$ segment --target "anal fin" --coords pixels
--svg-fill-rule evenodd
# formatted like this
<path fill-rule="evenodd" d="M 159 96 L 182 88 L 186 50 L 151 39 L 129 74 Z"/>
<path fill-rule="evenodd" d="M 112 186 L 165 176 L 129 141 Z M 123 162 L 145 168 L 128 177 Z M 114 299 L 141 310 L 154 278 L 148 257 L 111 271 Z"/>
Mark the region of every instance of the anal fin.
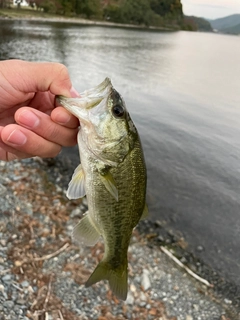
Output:
<path fill-rule="evenodd" d="M 100 236 L 100 234 L 96 227 L 92 221 L 90 215 L 88 214 L 89 215 L 85 215 L 75 227 L 72 234 L 74 239 L 78 241 L 79 242 L 83 243 L 88 246 L 93 246 L 98 240 Z"/>

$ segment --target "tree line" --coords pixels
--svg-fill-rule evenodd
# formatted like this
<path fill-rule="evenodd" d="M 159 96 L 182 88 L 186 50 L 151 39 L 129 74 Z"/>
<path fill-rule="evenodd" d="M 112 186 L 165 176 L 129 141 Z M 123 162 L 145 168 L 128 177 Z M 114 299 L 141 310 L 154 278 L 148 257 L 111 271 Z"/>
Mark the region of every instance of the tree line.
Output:
<path fill-rule="evenodd" d="M 27 0 L 27 1 L 31 7 L 45 12 L 69 16 L 78 16 L 84 18 L 90 19 L 103 20 L 120 23 L 125 23 L 148 26 L 174 26 L 178 29 L 183 20 L 183 16 L 181 0 Z M 0 0 L 0 6 L 4 7 L 4 2 L 9 4 L 9 0 Z M 17 1 L 21 6 L 21 0 Z"/>
<path fill-rule="evenodd" d="M 179 29 L 195 31 L 199 30 L 204 31 L 212 31 L 209 22 L 203 19 L 195 17 L 187 17 L 183 15 L 181 0 L 26 0 L 31 7 L 48 13 L 52 13 L 60 15 L 85 18 L 87 19 L 102 20 L 113 22 L 146 26 L 151 26 L 162 27 L 170 29 Z M 12 0 L 0 0 L 0 8 L 11 6 Z M 18 7 L 21 7 L 21 0 L 14 0 Z"/>

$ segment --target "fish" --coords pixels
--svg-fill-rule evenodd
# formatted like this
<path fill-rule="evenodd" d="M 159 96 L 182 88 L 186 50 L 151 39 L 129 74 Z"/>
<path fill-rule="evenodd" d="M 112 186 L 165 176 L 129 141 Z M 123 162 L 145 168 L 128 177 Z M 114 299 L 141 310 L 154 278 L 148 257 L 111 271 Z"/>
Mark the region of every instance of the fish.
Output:
<path fill-rule="evenodd" d="M 85 91 L 75 98 L 69 98 L 62 96 L 57 96 L 58 103 L 79 119 L 80 125 L 77 137 L 80 157 L 80 163 L 74 172 L 66 194 L 69 199 L 75 199 L 87 196 L 88 210 L 80 221 L 73 229 L 73 239 L 88 246 L 94 246 L 102 236 L 104 243 L 104 253 L 103 257 L 85 284 L 88 287 L 102 280 L 108 280 L 110 288 L 115 296 L 122 300 L 126 300 L 128 289 L 128 259 L 127 254 L 133 230 L 140 220 L 148 216 L 146 200 L 147 173 L 143 150 L 138 132 L 127 110 L 126 105 L 122 97 L 114 88 L 110 79 L 106 78 L 100 85 Z"/>

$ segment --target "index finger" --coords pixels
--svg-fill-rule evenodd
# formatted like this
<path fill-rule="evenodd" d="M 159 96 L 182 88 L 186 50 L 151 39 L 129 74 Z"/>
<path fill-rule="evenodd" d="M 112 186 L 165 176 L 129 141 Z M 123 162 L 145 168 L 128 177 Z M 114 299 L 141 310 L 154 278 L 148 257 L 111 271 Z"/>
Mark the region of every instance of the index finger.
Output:
<path fill-rule="evenodd" d="M 68 128 L 77 128 L 79 125 L 79 121 L 76 117 L 71 114 L 66 110 L 62 107 L 60 106 L 53 109 L 53 111 L 51 113 L 51 119 L 55 122 L 64 126 Z"/>

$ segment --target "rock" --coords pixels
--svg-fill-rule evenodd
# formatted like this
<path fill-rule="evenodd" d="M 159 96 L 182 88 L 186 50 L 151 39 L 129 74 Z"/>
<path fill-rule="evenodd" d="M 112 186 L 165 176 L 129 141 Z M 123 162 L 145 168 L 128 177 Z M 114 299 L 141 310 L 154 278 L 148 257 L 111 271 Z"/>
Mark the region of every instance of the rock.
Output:
<path fill-rule="evenodd" d="M 141 277 L 141 285 L 144 291 L 148 290 L 151 286 L 149 275 L 149 271 L 147 269 L 143 269 L 143 273 Z"/>
<path fill-rule="evenodd" d="M 53 205 L 56 206 L 61 205 L 61 201 L 58 199 L 54 199 L 53 201 Z"/>
<path fill-rule="evenodd" d="M 131 284 L 130 287 L 130 291 L 134 293 L 137 291 L 135 290 L 137 290 L 135 285 L 133 284 Z"/>
<path fill-rule="evenodd" d="M 21 284 L 22 287 L 28 287 L 29 286 L 29 282 L 25 280 L 25 282 L 24 280 Z"/>
<path fill-rule="evenodd" d="M 139 304 L 140 307 L 145 307 L 146 303 L 147 302 L 141 301 Z"/>
<path fill-rule="evenodd" d="M 194 310 L 198 312 L 199 310 L 199 306 L 195 304 L 193 304 L 193 306 Z"/>
<path fill-rule="evenodd" d="M 135 304 L 134 303 L 134 297 L 130 291 L 129 291 L 127 296 L 126 303 L 126 304 L 131 305 Z"/>
<path fill-rule="evenodd" d="M 6 166 L 6 162 L 1 160 L 0 163 L 1 168 L 2 167 Z"/>
<path fill-rule="evenodd" d="M 146 295 L 142 292 L 140 292 L 140 297 L 139 297 L 141 301 L 146 302 L 147 300 L 147 299 Z"/>
<path fill-rule="evenodd" d="M 224 302 L 227 304 L 232 304 L 232 301 L 226 298 L 225 297 Z"/>
<path fill-rule="evenodd" d="M 8 274 L 7 274 L 3 276 L 2 279 L 3 282 L 8 282 L 12 280 L 12 275 Z"/>
<path fill-rule="evenodd" d="M 65 228 L 69 231 L 72 232 L 74 228 L 74 226 L 73 225 L 69 225 Z"/>
<path fill-rule="evenodd" d="M 0 185 L 0 195 L 3 196 L 6 192 L 7 190 L 8 189 L 1 184 Z"/>
<path fill-rule="evenodd" d="M 73 210 L 72 211 L 70 215 L 71 218 L 77 217 L 81 217 L 80 216 L 82 212 L 83 211 L 79 208 L 77 208 Z"/>
<path fill-rule="evenodd" d="M 7 242 L 5 239 L 1 239 L 0 241 L 0 245 L 4 247 L 6 246 Z"/>
<path fill-rule="evenodd" d="M 51 314 L 47 313 L 45 314 L 48 314 L 44 316 L 47 317 L 44 319 L 53 320 L 53 318 Z"/>
<path fill-rule="evenodd" d="M 12 175 L 11 178 L 12 181 L 16 182 L 25 178 L 29 175 L 28 174 L 26 171 L 22 176 L 16 176 Z"/>
<path fill-rule="evenodd" d="M 14 306 L 14 302 L 10 300 L 6 300 L 8 301 L 4 301 L 3 306 L 9 309 L 12 309 Z"/>
<path fill-rule="evenodd" d="M 24 299 L 20 298 L 18 300 L 17 298 L 16 304 L 23 306 L 22 307 L 23 309 L 23 307 L 26 303 L 26 301 Z"/>

